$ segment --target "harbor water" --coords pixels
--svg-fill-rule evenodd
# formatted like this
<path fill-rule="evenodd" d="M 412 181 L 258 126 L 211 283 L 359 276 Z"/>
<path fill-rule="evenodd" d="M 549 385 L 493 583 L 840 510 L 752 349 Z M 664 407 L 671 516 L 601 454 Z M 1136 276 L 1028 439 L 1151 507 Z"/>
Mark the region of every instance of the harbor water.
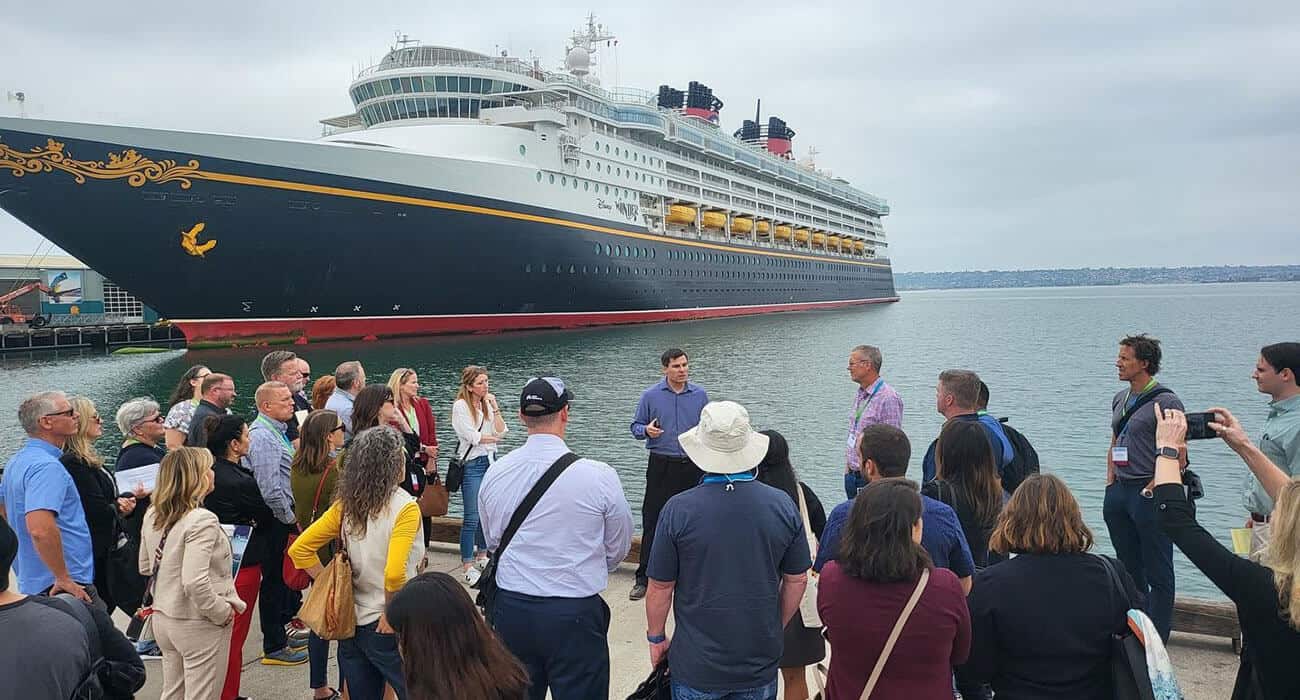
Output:
<path fill-rule="evenodd" d="M 877 344 L 884 353 L 883 374 L 905 400 L 904 429 L 912 440 L 911 478 L 920 478 L 920 459 L 943 423 L 934 406 L 936 375 L 945 368 L 975 369 L 991 388 L 990 412 L 1006 417 L 1034 443 L 1045 470 L 1065 478 L 1078 498 L 1102 552 L 1112 552 L 1101 513 L 1111 398 L 1121 388 L 1113 364 L 1120 336 L 1147 331 L 1163 341 L 1164 359 L 1159 379 L 1178 393 L 1191 411 L 1224 404 L 1256 435 L 1267 412 L 1267 396 L 1258 393 L 1250 376 L 1261 345 L 1296 338 L 1294 315 L 1300 304 L 1300 283 L 1260 283 L 928 291 L 904 292 L 900 303 L 829 311 L 640 326 L 297 346 L 313 367 L 313 380 L 349 358 L 363 361 L 369 382 L 385 382 L 396 367 L 415 368 L 438 421 L 443 463 L 455 444 L 448 417 L 461 367 L 473 363 L 489 367 L 492 388 L 509 416 L 518 409 L 518 390 L 531 375 L 563 376 L 574 392 L 568 444 L 580 454 L 608 462 L 618 471 L 638 523 L 646 457 L 627 428 L 641 390 L 659 379 L 659 353 L 669 346 L 683 347 L 690 355 L 692 380 L 706 387 L 711 398 L 735 400 L 748 408 L 755 427 L 776 429 L 788 437 L 794 468 L 829 508 L 843 500 L 842 476 L 849 412 L 855 388 L 847 376 L 847 354 L 855 344 Z M 121 356 L 85 351 L 0 356 L 0 459 L 8 459 L 22 442 L 15 410 L 23 395 L 54 388 L 93 398 L 106 420 L 100 450 L 112 458 L 121 439 L 110 417 L 127 398 L 148 395 L 164 400 L 185 368 L 197 363 L 234 375 L 239 395 L 234 409 L 249 415 L 264 347 Z M 1245 467 L 1220 441 L 1208 440 L 1190 444 L 1191 464 L 1204 481 L 1207 496 L 1197 504 L 1199 518 L 1223 543 L 1230 544 L 1229 528 L 1242 526 Z M 1180 554 L 1176 554 L 1179 595 L 1222 597 Z M 520 445 L 525 432 L 515 417 L 502 449 Z M 453 515 L 459 512 L 459 496 L 453 496 Z"/>

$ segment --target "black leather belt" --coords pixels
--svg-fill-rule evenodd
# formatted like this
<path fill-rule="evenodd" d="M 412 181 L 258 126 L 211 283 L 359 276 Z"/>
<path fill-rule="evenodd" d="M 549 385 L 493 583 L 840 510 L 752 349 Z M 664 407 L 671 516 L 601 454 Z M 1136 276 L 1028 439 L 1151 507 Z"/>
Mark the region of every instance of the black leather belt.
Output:
<path fill-rule="evenodd" d="M 1252 521 L 1259 523 L 1268 523 L 1271 516 L 1253 512 L 1250 515 Z"/>

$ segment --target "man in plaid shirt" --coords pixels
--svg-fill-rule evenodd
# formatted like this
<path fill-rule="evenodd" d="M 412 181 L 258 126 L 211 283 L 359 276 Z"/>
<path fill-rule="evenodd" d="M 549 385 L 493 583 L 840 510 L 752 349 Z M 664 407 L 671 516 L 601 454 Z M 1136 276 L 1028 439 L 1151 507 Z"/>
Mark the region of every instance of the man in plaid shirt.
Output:
<path fill-rule="evenodd" d="M 853 500 L 859 489 L 867 484 L 867 478 L 862 474 L 860 456 L 856 446 L 863 429 L 872 424 L 885 424 L 901 429 L 903 404 L 899 394 L 879 376 L 883 358 L 879 349 L 869 345 L 859 345 L 850 352 L 848 366 L 850 378 L 859 385 L 851 413 L 846 448 L 846 467 L 844 479 L 846 497 Z"/>

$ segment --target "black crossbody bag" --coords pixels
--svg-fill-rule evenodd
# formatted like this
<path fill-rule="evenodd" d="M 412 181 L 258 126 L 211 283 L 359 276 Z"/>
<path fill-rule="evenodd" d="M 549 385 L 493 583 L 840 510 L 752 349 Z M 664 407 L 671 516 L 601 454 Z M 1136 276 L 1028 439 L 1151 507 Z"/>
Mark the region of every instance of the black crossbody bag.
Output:
<path fill-rule="evenodd" d="M 1126 411 L 1121 417 L 1119 424 L 1113 428 L 1113 435 L 1118 436 L 1123 432 L 1132 416 L 1136 414 L 1138 410 L 1149 404 L 1163 394 L 1172 394 L 1173 392 L 1167 388 L 1161 387 L 1139 397 L 1132 408 Z M 1204 487 L 1199 475 L 1188 467 L 1181 469 L 1182 484 L 1186 487 L 1189 503 L 1204 496 Z"/>
<path fill-rule="evenodd" d="M 520 527 L 544 494 L 565 469 L 579 459 L 575 453 L 569 452 L 557 459 L 534 485 L 514 511 L 496 549 L 492 554 L 479 580 L 474 586 L 478 591 L 475 602 L 481 608 L 488 623 L 492 624 L 493 610 L 498 588 L 496 581 L 498 564 L 506 549 Z"/>

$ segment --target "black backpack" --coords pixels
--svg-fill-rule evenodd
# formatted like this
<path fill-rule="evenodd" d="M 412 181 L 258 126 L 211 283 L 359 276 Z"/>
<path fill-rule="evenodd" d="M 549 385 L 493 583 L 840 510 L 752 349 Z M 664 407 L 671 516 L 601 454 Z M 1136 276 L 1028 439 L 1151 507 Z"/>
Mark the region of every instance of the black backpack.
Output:
<path fill-rule="evenodd" d="M 124 663 L 110 660 L 105 657 L 98 627 L 91 611 L 85 603 L 67 594 L 61 594 L 51 597 L 33 598 L 70 616 L 81 624 L 86 634 L 92 665 L 87 674 L 74 691 L 73 700 L 130 700 L 144 684 L 146 679 L 142 663 L 139 667 Z"/>
<path fill-rule="evenodd" d="M 1007 493 L 1013 493 L 1020 484 L 1032 474 L 1040 474 L 1040 465 L 1038 456 L 1036 451 L 1026 437 L 1020 432 L 1006 423 L 1007 418 L 1000 418 L 999 421 L 1004 432 L 1013 449 L 1013 460 L 1002 470 L 1002 484 Z"/>

